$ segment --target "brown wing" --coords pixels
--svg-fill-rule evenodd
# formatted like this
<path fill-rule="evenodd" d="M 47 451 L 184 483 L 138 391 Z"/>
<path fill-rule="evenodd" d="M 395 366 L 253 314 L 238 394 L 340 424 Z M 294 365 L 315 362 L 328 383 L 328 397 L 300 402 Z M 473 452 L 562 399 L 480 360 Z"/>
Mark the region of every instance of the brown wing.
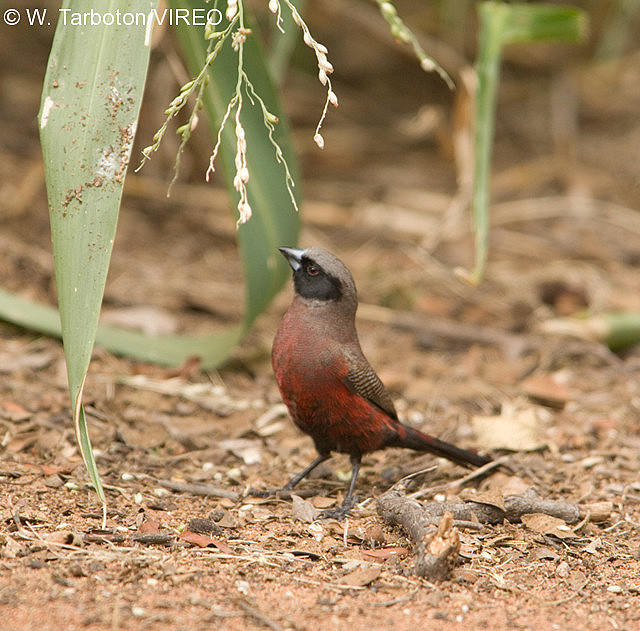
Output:
<path fill-rule="evenodd" d="M 367 400 L 381 409 L 393 419 L 398 420 L 397 414 L 391 397 L 388 391 L 373 369 L 363 357 L 358 360 L 350 362 L 351 367 L 344 379 L 344 383 L 351 391 Z"/>

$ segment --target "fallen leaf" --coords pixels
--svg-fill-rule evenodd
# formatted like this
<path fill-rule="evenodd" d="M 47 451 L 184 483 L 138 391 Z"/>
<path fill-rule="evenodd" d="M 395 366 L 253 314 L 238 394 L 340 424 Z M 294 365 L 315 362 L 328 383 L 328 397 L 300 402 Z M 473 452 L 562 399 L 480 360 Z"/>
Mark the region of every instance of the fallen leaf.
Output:
<path fill-rule="evenodd" d="M 526 407 L 522 408 L 512 403 L 504 402 L 500 416 L 473 416 L 472 424 L 479 445 L 486 449 L 505 449 L 513 451 L 533 451 L 544 447 L 545 443 L 539 436 L 539 419 L 534 407 Z"/>
<path fill-rule="evenodd" d="M 241 439 L 232 439 L 224 440 L 219 443 L 220 447 L 230 452 L 234 455 L 242 460 L 246 465 L 259 464 L 262 460 L 263 444 L 261 440 L 251 439 Z"/>
<path fill-rule="evenodd" d="M 363 587 L 368 585 L 374 581 L 380 576 L 382 569 L 379 564 L 372 565 L 358 569 L 348 574 L 340 579 L 341 584 L 358 587 Z"/>
<path fill-rule="evenodd" d="M 404 556 L 408 553 L 408 549 L 403 547 L 388 547 L 390 548 L 385 548 L 370 550 L 362 550 L 361 552 L 363 559 L 381 563 L 395 556 Z"/>
<path fill-rule="evenodd" d="M 551 374 L 538 374 L 526 378 L 520 385 L 523 392 L 532 399 L 553 408 L 562 409 L 571 398 L 571 393 L 567 387 L 557 382 L 556 378 Z"/>
<path fill-rule="evenodd" d="M 296 495 L 292 495 L 292 506 L 291 515 L 294 520 L 298 520 L 307 523 L 313 522 L 317 518 L 318 511 L 310 501 L 302 499 L 302 498 Z"/>
<path fill-rule="evenodd" d="M 52 544 L 68 545 L 81 546 L 83 542 L 80 536 L 76 533 L 66 530 L 60 530 L 49 534 L 44 537 L 44 540 Z"/>
<path fill-rule="evenodd" d="M 141 534 L 145 534 L 160 533 L 160 523 L 155 520 L 147 520 L 141 524 L 139 531 Z"/>
<path fill-rule="evenodd" d="M 506 513 L 506 509 L 504 503 L 504 496 L 499 490 L 493 489 L 483 492 L 473 493 L 464 493 L 462 496 L 465 500 L 476 503 L 484 504 L 495 507 Z"/>
<path fill-rule="evenodd" d="M 576 538 L 575 533 L 569 528 L 564 520 L 548 515 L 540 513 L 527 514 L 522 516 L 521 520 L 527 527 L 535 532 L 546 535 L 553 535 L 561 539 Z"/>
<path fill-rule="evenodd" d="M 336 504 L 336 499 L 334 498 L 323 496 L 315 496 L 309 499 L 312 502 L 314 507 L 323 510 L 331 507 Z"/>
<path fill-rule="evenodd" d="M 25 420 L 31 417 L 31 412 L 27 411 L 22 405 L 10 400 L 0 401 L 0 417 L 16 422 Z"/>
<path fill-rule="evenodd" d="M 577 570 L 572 570 L 566 580 L 567 584 L 572 590 L 579 591 L 585 586 L 587 582 L 587 578 L 585 574 L 581 571 L 576 569 Z"/>
<path fill-rule="evenodd" d="M 44 476 L 48 476 L 60 473 L 68 474 L 72 472 L 77 466 L 77 464 L 70 464 L 59 466 L 43 464 L 44 465 L 34 465 L 40 468 Z"/>
<path fill-rule="evenodd" d="M 187 529 L 180 534 L 180 539 L 202 548 L 212 547 L 216 547 L 222 552 L 228 554 L 233 554 L 233 549 L 224 542 L 218 539 L 192 532 Z"/>

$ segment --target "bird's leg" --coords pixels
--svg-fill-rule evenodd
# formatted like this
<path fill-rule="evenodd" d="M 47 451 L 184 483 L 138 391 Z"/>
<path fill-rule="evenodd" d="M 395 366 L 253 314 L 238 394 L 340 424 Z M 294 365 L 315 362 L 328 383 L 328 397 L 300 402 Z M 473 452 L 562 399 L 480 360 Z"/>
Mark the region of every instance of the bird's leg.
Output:
<path fill-rule="evenodd" d="M 290 491 L 305 477 L 315 468 L 330 457 L 330 454 L 320 455 L 303 470 L 292 478 L 281 488 L 268 490 L 252 489 L 248 490 L 248 495 L 256 497 L 265 497 L 278 496 L 280 493 Z M 286 497 L 289 494 L 285 494 Z"/>
<path fill-rule="evenodd" d="M 340 521 L 345 518 L 349 511 L 355 504 L 357 500 L 354 496 L 355 483 L 358 475 L 361 463 L 361 454 L 354 454 L 350 457 L 352 468 L 352 473 L 348 491 L 340 507 L 334 509 L 323 511 L 317 517 L 326 519 L 331 518 L 336 519 Z"/>
<path fill-rule="evenodd" d="M 304 469 L 292 478 L 289 481 L 283 488 L 282 490 L 290 490 L 292 489 L 315 468 L 330 457 L 330 454 L 321 454 Z"/>

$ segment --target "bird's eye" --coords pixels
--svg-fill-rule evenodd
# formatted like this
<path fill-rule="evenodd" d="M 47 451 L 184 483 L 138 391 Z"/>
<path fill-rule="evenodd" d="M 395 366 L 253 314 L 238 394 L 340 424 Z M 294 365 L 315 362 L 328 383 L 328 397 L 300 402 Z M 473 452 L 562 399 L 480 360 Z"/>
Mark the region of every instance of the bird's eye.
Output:
<path fill-rule="evenodd" d="M 314 276 L 318 275 L 320 269 L 316 266 L 311 264 L 306 267 L 306 271 L 309 276 Z"/>

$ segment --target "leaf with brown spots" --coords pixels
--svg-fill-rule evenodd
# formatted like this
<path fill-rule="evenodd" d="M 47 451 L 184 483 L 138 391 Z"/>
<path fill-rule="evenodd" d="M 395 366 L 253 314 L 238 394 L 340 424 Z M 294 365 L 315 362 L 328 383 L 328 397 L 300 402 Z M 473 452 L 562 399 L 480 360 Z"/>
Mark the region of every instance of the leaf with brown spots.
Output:
<path fill-rule="evenodd" d="M 218 539 L 199 534 L 188 530 L 181 532 L 180 539 L 202 548 L 212 547 L 216 547 L 222 552 L 228 554 L 233 554 L 232 548 L 222 541 Z"/>

